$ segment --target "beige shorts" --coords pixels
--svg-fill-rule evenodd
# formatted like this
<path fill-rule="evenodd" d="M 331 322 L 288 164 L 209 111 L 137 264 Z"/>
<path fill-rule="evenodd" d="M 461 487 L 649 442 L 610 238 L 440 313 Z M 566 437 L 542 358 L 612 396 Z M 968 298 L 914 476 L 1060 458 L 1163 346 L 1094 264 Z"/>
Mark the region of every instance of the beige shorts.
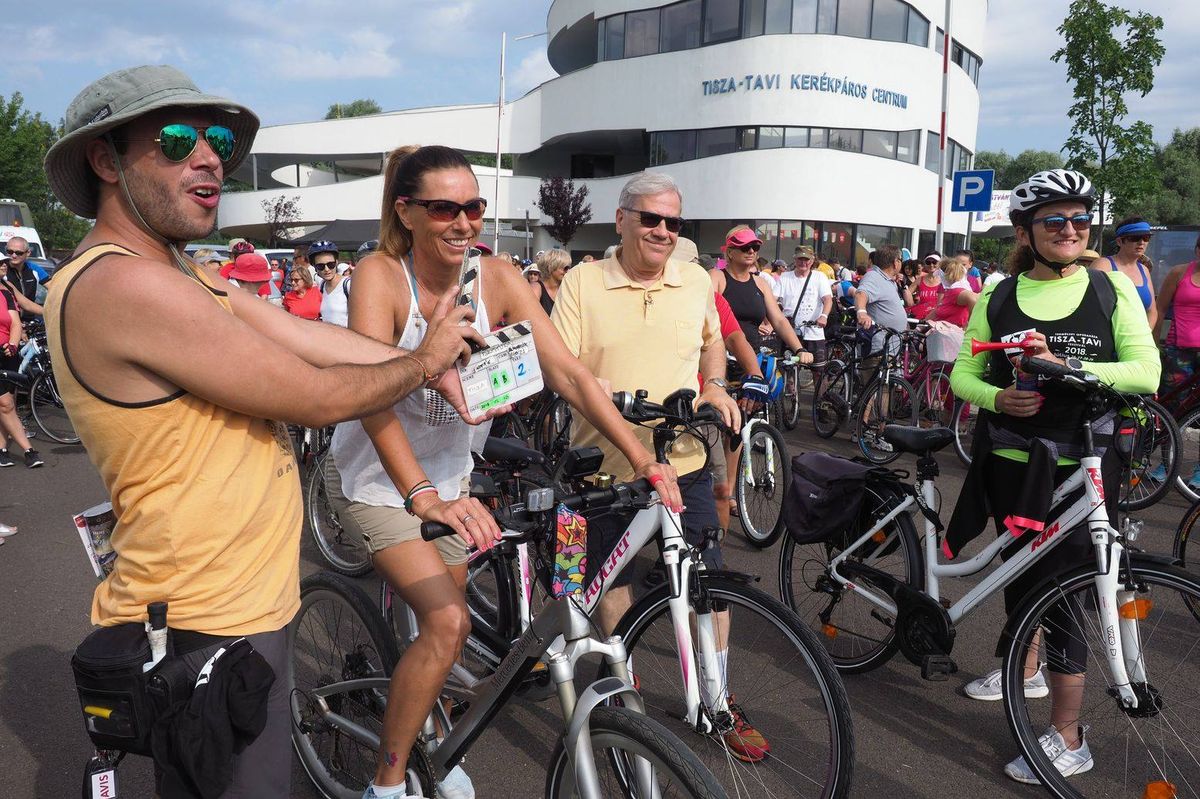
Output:
<path fill-rule="evenodd" d="M 361 535 L 371 555 L 397 544 L 420 539 L 421 519 L 401 508 L 370 505 L 349 500 L 342 494 L 340 477 L 331 453 L 325 458 L 324 477 L 329 499 L 345 529 L 352 534 Z M 457 535 L 441 537 L 433 542 L 447 566 L 464 565 L 468 560 L 467 544 Z M 460 496 L 469 491 L 470 479 L 468 474 L 462 481 Z"/>
<path fill-rule="evenodd" d="M 706 434 L 706 445 L 709 457 L 708 464 L 708 470 L 715 484 L 724 484 L 729 482 L 727 471 L 727 443 L 719 428 L 713 425 L 705 426 Z"/>

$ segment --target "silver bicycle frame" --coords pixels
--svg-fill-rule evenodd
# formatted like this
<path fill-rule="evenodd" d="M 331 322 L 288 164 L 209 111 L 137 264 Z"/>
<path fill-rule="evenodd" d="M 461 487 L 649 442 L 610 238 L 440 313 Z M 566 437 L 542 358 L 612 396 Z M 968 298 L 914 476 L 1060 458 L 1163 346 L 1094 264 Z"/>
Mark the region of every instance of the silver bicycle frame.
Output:
<path fill-rule="evenodd" d="M 1017 554 L 1000 565 L 964 596 L 948 608 L 949 619 L 955 625 L 990 596 L 1002 590 L 1066 538 L 1066 533 L 1086 522 L 1095 550 L 1098 574 L 1095 578 L 1100 628 L 1105 631 L 1105 653 L 1114 685 L 1127 707 L 1137 707 L 1137 699 L 1130 685 L 1130 674 L 1136 680 L 1145 681 L 1145 671 L 1136 619 L 1122 619 L 1118 609 L 1133 599 L 1133 592 L 1120 590 L 1119 569 L 1123 548 L 1109 522 L 1105 508 L 1100 456 L 1088 456 L 1081 459 L 1078 469 L 1052 493 L 1051 507 L 1055 508 L 1071 493 L 1084 486 L 1083 496 L 1059 513 Z M 1000 535 L 975 556 L 959 563 L 940 562 L 936 527 L 927 519 L 923 539 L 926 592 L 935 602 L 940 600 L 939 578 L 974 575 L 987 567 L 1011 540 L 1008 536 Z M 880 520 L 878 524 L 854 541 L 829 564 L 829 575 L 846 588 L 895 616 L 897 605 L 886 595 L 838 574 L 837 567 L 900 514 L 917 504 L 911 495 Z M 934 480 L 922 480 L 919 487 L 926 506 L 933 507 L 936 502 Z M 888 540 L 900 534 L 893 530 Z"/>

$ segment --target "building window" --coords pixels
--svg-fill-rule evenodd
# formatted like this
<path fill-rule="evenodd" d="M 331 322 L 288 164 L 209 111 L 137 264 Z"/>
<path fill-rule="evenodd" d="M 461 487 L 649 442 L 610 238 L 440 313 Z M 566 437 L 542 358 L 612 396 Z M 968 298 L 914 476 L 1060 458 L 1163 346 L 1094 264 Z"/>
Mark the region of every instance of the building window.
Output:
<path fill-rule="evenodd" d="M 738 38 L 740 32 L 741 0 L 708 0 L 705 4 L 704 33 L 704 44 L 710 44 Z"/>
<path fill-rule="evenodd" d="M 753 150 L 757 148 L 757 139 L 758 129 L 754 127 L 739 128 L 738 145 L 738 150 Z"/>
<path fill-rule="evenodd" d="M 743 8 L 742 37 L 746 39 L 764 34 L 765 0 L 745 0 Z"/>
<path fill-rule="evenodd" d="M 651 165 L 660 166 L 694 159 L 696 152 L 696 131 L 666 131 L 652 134 L 651 139 Z"/>
<path fill-rule="evenodd" d="M 893 159 L 896 157 L 897 133 L 893 131 L 865 130 L 862 136 L 862 151 L 867 154 Z"/>
<path fill-rule="evenodd" d="M 809 129 L 806 127 L 789 127 L 785 128 L 784 147 L 790 147 L 804 148 L 809 146 Z"/>
<path fill-rule="evenodd" d="M 660 8 L 646 10 L 627 13 L 625 17 L 625 57 L 634 57 L 658 53 L 659 34 Z"/>
<path fill-rule="evenodd" d="M 606 27 L 607 18 L 602 18 L 597 21 L 597 38 L 596 61 L 602 63 L 605 59 Z"/>
<path fill-rule="evenodd" d="M 784 135 L 784 128 L 780 127 L 759 127 L 758 149 L 771 149 L 783 147 Z"/>
<path fill-rule="evenodd" d="M 701 158 L 731 153 L 737 151 L 738 133 L 737 128 L 725 127 L 698 131 L 697 146 L 697 157 Z"/>
<path fill-rule="evenodd" d="M 818 0 L 793 0 L 792 17 L 792 33 L 815 33 L 817 20 Z"/>
<path fill-rule="evenodd" d="M 851 129 L 831 129 L 829 132 L 828 146 L 833 149 L 838 149 L 853 152 L 862 152 L 862 131 Z"/>
<path fill-rule="evenodd" d="M 926 169 L 936 173 L 937 171 L 940 138 L 938 133 L 934 131 L 927 131 L 926 151 L 924 165 Z"/>
<path fill-rule="evenodd" d="M 871 9 L 871 0 L 839 0 L 837 15 L 837 34 L 841 35 L 866 38 L 870 37 Z"/>
<path fill-rule="evenodd" d="M 899 131 L 897 138 L 897 148 L 896 159 L 912 164 L 916 164 L 918 159 L 919 134 L 919 130 Z"/>
<path fill-rule="evenodd" d="M 791 19 L 792 15 L 791 0 L 766 0 L 764 23 L 764 33 L 769 34 L 785 34 L 791 32 Z"/>
<path fill-rule="evenodd" d="M 700 46 L 702 18 L 702 0 L 686 0 L 662 8 L 660 51 L 666 52 L 690 49 Z"/>
<path fill-rule="evenodd" d="M 908 12 L 909 16 L 907 32 L 907 42 L 921 47 L 927 47 L 929 34 L 929 21 L 914 9 L 909 8 Z"/>
<path fill-rule="evenodd" d="M 614 156 L 603 154 L 571 154 L 571 177 L 580 179 L 613 177 L 615 173 Z"/>
<path fill-rule="evenodd" d="M 607 18 L 606 31 L 606 43 L 605 56 L 607 60 L 617 60 L 624 57 L 624 44 L 625 18 L 623 14 Z"/>
<path fill-rule="evenodd" d="M 944 53 L 944 46 L 945 32 L 940 28 L 936 28 L 935 49 L 940 56 Z"/>
<path fill-rule="evenodd" d="M 817 22 L 817 28 L 816 32 L 819 34 L 834 34 L 836 31 L 836 25 L 838 13 L 838 0 L 820 0 Z"/>
<path fill-rule="evenodd" d="M 809 128 L 809 147 L 816 148 L 823 148 L 827 146 L 828 138 L 828 130 L 824 128 Z"/>
<path fill-rule="evenodd" d="M 871 35 L 872 39 L 899 42 L 906 41 L 907 26 L 909 7 L 900 0 L 875 0 L 871 20 Z"/>

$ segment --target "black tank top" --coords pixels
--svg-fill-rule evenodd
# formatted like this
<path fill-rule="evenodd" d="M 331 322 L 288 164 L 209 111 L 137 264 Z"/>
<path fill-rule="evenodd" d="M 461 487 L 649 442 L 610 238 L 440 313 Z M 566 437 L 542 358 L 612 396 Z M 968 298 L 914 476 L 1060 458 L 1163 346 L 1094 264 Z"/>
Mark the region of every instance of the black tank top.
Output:
<path fill-rule="evenodd" d="M 545 285 L 543 284 L 539 284 L 540 291 L 539 300 L 540 305 L 548 316 L 551 314 L 554 306 L 554 300 L 550 295 Z"/>
<path fill-rule="evenodd" d="M 1049 350 L 1059 358 L 1074 357 L 1091 362 L 1112 362 L 1118 359 L 1112 327 L 1112 320 L 1106 315 L 1093 282 L 1090 282 L 1078 307 L 1067 317 L 1056 320 L 1039 320 L 1028 317 L 1020 307 L 1016 290 L 1011 292 L 995 317 L 991 341 L 1020 340 L 1025 332 L 1033 330 L 1045 334 Z M 1085 407 L 1081 392 L 1056 381 L 1047 381 L 1038 389 L 1047 400 L 1035 416 L 1019 419 L 999 413 L 991 417 L 992 423 L 1025 435 L 1034 433 L 1054 441 L 1072 441 L 1078 436 Z M 1004 351 L 992 352 L 984 378 L 987 383 L 1005 389 L 1014 382 L 1014 370 Z"/>
<path fill-rule="evenodd" d="M 723 294 L 748 341 L 756 352 L 761 344 L 762 337 L 758 329 L 766 316 L 766 301 L 752 274 L 746 281 L 737 281 L 727 272 Z"/>

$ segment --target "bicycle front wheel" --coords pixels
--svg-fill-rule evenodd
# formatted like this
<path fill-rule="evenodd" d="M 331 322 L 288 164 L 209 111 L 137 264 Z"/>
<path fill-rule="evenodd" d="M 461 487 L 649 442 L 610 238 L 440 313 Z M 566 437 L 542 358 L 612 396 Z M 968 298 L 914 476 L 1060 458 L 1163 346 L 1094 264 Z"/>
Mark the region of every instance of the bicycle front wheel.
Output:
<path fill-rule="evenodd" d="M 325 452 L 319 456 L 308 473 L 304 492 L 305 518 L 317 549 L 328 567 L 340 574 L 355 577 L 365 575 L 372 567 L 370 554 L 361 536 L 343 527 L 341 514 L 349 512 L 344 508 L 336 508 L 331 500 L 327 486 L 327 480 L 341 480 L 331 457 Z"/>
<path fill-rule="evenodd" d="M 746 796 L 748 786 L 754 796 L 839 797 L 850 795 L 854 742 L 852 722 L 844 687 L 826 652 L 808 629 L 777 600 L 733 578 L 698 573 L 698 595 L 712 603 L 715 641 L 727 643 L 724 674 L 717 676 L 731 711 L 713 714 L 702 696 L 702 711 L 716 731 L 701 735 L 687 724 L 677 642 L 669 611 L 669 589 L 664 585 L 646 595 L 622 618 L 615 632 L 624 638 L 648 716 L 679 735 L 732 796 Z"/>
<path fill-rule="evenodd" d="M 768 424 L 755 423 L 747 444 L 741 447 L 735 482 L 735 494 L 739 509 L 740 523 L 748 541 L 759 549 L 769 547 L 777 540 L 784 527 L 782 516 L 783 503 L 791 477 L 789 456 L 782 434 Z"/>
<path fill-rule="evenodd" d="M 1179 456 L 1182 449 L 1179 427 L 1169 412 L 1155 401 L 1143 397 L 1141 412 L 1144 416 L 1138 425 L 1131 455 L 1131 462 L 1122 482 L 1117 506 L 1124 511 L 1140 510 L 1151 506 L 1159 501 L 1167 492 L 1175 481 L 1180 467 Z"/>
<path fill-rule="evenodd" d="M 1186 499 L 1193 502 L 1200 500 L 1200 406 L 1182 416 L 1178 424 L 1180 435 L 1180 455 L 1177 459 L 1177 474 L 1175 478 L 1175 487 Z"/>
<path fill-rule="evenodd" d="M 971 454 L 974 444 L 975 429 L 978 419 L 978 411 L 976 407 L 963 400 L 957 400 L 953 407 L 953 424 L 949 425 L 954 431 L 954 442 L 956 455 L 964 465 L 970 466 L 972 459 Z"/>
<path fill-rule="evenodd" d="M 907 380 L 895 375 L 889 375 L 886 385 L 877 379 L 864 391 L 856 419 L 859 449 L 867 459 L 876 464 L 887 464 L 897 459 L 902 454 L 883 439 L 884 428 L 890 424 L 917 426 L 917 401 L 914 390 Z"/>
<path fill-rule="evenodd" d="M 1200 520 L 1200 500 L 1197 500 L 1190 508 L 1184 516 L 1179 525 L 1176 532 L 1173 545 L 1173 554 L 1187 567 L 1187 554 L 1191 535 Z M 1193 571 L 1199 562 L 1200 558 L 1193 547 L 1192 564 Z M 1196 543 L 1199 548 L 1200 543 Z"/>
<path fill-rule="evenodd" d="M 289 698 L 292 721 L 292 743 L 303 768 L 321 794 L 332 799 L 359 799 L 376 773 L 377 749 L 344 732 L 330 719 L 312 693 L 316 689 L 355 679 L 375 678 L 388 679 L 398 659 L 395 645 L 380 616 L 362 590 L 340 575 L 324 572 L 306 577 L 301 584 L 301 607 L 290 632 L 292 665 Z M 386 682 L 377 687 L 335 693 L 325 700 L 328 709 L 379 736 L 387 699 Z"/>
<path fill-rule="evenodd" d="M 1058 575 L 1031 593 L 1009 620 L 1003 663 L 1004 709 L 1023 756 L 1052 795 L 1074 799 L 1086 796 L 1197 796 L 1200 789 L 1200 764 L 1194 743 L 1200 736 L 1200 715 L 1195 712 L 1200 694 L 1200 625 L 1191 610 L 1200 599 L 1200 581 L 1185 570 L 1134 555 L 1121 569 L 1118 591 L 1119 629 L 1105 628 L 1099 617 L 1094 565 Z M 1091 753 L 1090 766 L 1081 766 L 1074 775 L 1063 776 L 1052 764 L 1038 739 L 1052 733 L 1051 715 L 1056 703 L 1080 708 L 1077 724 Z M 1120 639 L 1128 662 L 1132 660 L 1128 684 L 1139 700 L 1137 709 L 1123 708 L 1105 651 Z M 1023 685 L 1027 657 L 1049 662 L 1050 698 L 1026 699 Z M 1157 794 L 1146 790 L 1151 783 L 1170 783 L 1174 788 Z"/>
<path fill-rule="evenodd" d="M 66 444 L 76 444 L 80 442 L 62 401 L 53 373 L 47 371 L 38 375 L 31 384 L 29 396 L 30 408 L 34 421 L 41 432 L 55 442 Z"/>
<path fill-rule="evenodd" d="M 601 794 L 605 797 L 696 797 L 700 799 L 724 799 L 727 795 L 713 775 L 677 737 L 652 719 L 622 707 L 597 707 L 589 716 L 588 723 Z M 568 799 L 579 795 L 573 764 L 561 739 L 553 752 L 544 795 L 550 799 Z"/>
<path fill-rule="evenodd" d="M 822 438 L 831 438 L 845 422 L 848 417 L 850 402 L 850 387 L 847 366 L 842 361 L 831 360 L 821 375 L 817 378 L 812 402 L 811 415 L 814 431 Z"/>

